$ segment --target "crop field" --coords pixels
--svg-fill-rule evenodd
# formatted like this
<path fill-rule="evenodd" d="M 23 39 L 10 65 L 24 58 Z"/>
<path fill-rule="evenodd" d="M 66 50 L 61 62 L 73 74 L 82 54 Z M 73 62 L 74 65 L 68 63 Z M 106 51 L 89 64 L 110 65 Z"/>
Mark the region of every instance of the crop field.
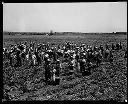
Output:
<path fill-rule="evenodd" d="M 76 35 L 72 34 L 59 35 L 59 34 L 51 36 L 37 35 L 26 35 L 28 36 L 23 35 L 15 36 L 7 35 L 3 35 L 3 47 L 11 48 L 9 46 L 12 44 L 18 43 L 24 41 L 30 42 L 33 41 L 36 43 L 48 43 L 46 42 L 57 44 L 62 44 L 66 41 L 72 42 L 77 44 L 84 43 L 88 45 L 97 46 L 99 46 L 101 43 L 104 47 L 107 42 L 109 46 L 113 43 L 116 44 L 117 42 L 121 42 L 123 46 L 122 50 L 116 51 L 114 51 L 114 61 L 112 65 L 108 62 L 102 62 L 100 66 L 92 69 L 92 74 L 88 76 L 84 76 L 84 77 L 78 75 L 68 76 L 60 75 L 60 84 L 55 86 L 51 85 L 45 85 L 44 80 L 43 82 L 44 74 L 44 68 L 43 66 L 39 66 L 29 67 L 26 65 L 22 66 L 18 68 L 13 68 L 9 66 L 9 61 L 4 59 L 3 64 L 3 96 L 4 94 L 4 90 L 12 88 L 11 89 L 8 93 L 9 96 L 11 96 L 12 100 L 24 101 L 25 100 L 29 101 L 34 100 L 42 100 L 40 101 L 47 100 L 75 100 L 96 101 L 105 100 L 109 101 L 110 100 L 123 101 L 127 99 L 127 61 L 128 60 L 124 59 L 124 54 L 127 48 L 127 35 L 117 34 L 81 34 Z M 26 86 L 29 90 L 30 91 L 23 93 L 20 89 L 20 85 L 19 87 L 16 83 L 21 83 Z M 13 85 L 8 86 L 9 83 L 10 85 L 10 80 L 14 81 Z M 22 78 L 23 75 L 25 79 Z"/>

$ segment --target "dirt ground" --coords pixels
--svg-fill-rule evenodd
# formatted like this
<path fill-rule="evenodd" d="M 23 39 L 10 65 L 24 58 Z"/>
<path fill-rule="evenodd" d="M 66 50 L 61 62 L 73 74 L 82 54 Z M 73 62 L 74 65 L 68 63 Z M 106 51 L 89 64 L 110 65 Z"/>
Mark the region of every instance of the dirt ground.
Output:
<path fill-rule="evenodd" d="M 36 35 L 31 35 L 25 36 L 19 35 L 21 36 L 15 36 L 3 35 L 3 47 L 5 47 L 9 48 L 9 44 L 14 44 L 23 41 L 28 41 L 26 42 L 34 41 L 37 43 L 44 43 L 46 42 L 58 44 L 62 44 L 66 41 L 68 41 L 73 42 L 77 44 L 84 43 L 90 45 L 94 45 L 98 46 L 101 44 L 105 45 L 107 42 L 110 46 L 112 42 L 113 43 L 122 42 L 123 46 L 123 49 L 118 51 L 114 51 L 114 60 L 113 64 L 107 63 L 109 62 L 104 62 L 97 68 L 92 69 L 92 74 L 89 76 L 82 77 L 78 76 L 72 76 L 71 78 L 67 76 L 61 76 L 61 80 L 59 85 L 55 86 L 51 85 L 46 86 L 43 80 L 42 80 L 44 76 L 43 73 L 44 71 L 43 66 L 39 66 L 32 68 L 28 68 L 28 66 L 23 66 L 18 69 L 12 68 L 9 66 L 8 61 L 3 61 L 3 91 L 6 89 L 10 89 L 10 88 L 11 87 L 7 84 L 8 80 L 13 80 L 20 81 L 16 83 L 25 83 L 23 82 L 27 83 L 25 85 L 31 90 L 28 92 L 24 93 L 17 87 L 21 87 L 17 85 L 10 86 L 14 87 L 10 92 L 9 90 L 8 95 L 11 96 L 12 100 L 29 100 L 27 101 L 34 100 L 85 100 L 89 101 L 96 100 L 96 101 L 101 100 L 112 100 L 123 101 L 128 98 L 127 97 L 127 67 L 126 65 L 127 61 L 123 58 L 127 45 L 127 35 L 115 34 L 108 35 L 103 34 L 95 35 L 88 34 L 83 35 L 79 34 L 77 35 L 69 34 L 67 35 L 46 36 Z M 19 77 L 21 73 L 24 74 L 25 80 Z M 31 78 L 28 78 L 28 73 L 26 72 L 31 72 L 30 74 Z M 32 74 L 35 69 L 36 73 L 34 75 Z M 14 74 L 16 74 L 14 78 L 14 79 L 10 76 L 14 76 Z M 5 80 L 6 78 L 7 82 Z M 20 80 L 15 80 L 18 79 Z"/>

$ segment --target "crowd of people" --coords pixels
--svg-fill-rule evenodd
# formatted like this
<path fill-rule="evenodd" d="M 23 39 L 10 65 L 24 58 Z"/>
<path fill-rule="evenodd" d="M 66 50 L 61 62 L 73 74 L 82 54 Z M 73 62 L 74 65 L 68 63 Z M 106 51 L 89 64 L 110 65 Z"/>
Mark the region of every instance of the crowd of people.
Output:
<path fill-rule="evenodd" d="M 104 47 L 103 45 L 97 46 L 93 46 L 85 44 L 82 44 L 82 43 L 78 45 L 74 43 L 69 42 L 65 42 L 64 44 L 59 45 L 47 43 L 43 43 L 37 44 L 34 42 L 29 43 L 25 41 L 26 42 L 21 42 L 17 44 L 11 45 L 9 49 L 8 50 L 5 46 L 3 49 L 3 60 L 9 60 L 10 66 L 13 67 L 21 67 L 25 65 L 27 65 L 30 67 L 38 66 L 42 66 L 43 64 L 45 71 L 45 77 L 46 83 L 47 83 L 52 80 L 54 83 L 58 83 L 59 81 L 60 76 L 61 72 L 63 69 L 62 64 L 65 63 L 66 63 L 68 67 L 68 71 L 66 71 L 67 75 L 68 75 L 79 72 L 83 76 L 92 74 L 91 73 L 91 68 L 94 67 L 99 67 L 103 61 L 106 61 L 111 63 L 112 65 L 113 61 L 113 52 L 116 51 L 120 50 L 122 49 L 122 45 L 121 42 L 116 44 L 112 44 L 110 45 L 106 44 Z M 127 58 L 127 49 L 124 55 L 124 58 Z"/>

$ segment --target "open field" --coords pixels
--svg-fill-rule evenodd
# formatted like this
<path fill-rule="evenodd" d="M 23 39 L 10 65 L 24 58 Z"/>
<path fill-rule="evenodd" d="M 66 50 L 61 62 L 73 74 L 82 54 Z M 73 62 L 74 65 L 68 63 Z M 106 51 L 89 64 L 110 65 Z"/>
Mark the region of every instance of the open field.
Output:
<path fill-rule="evenodd" d="M 38 43 L 41 42 L 39 43 L 46 42 L 53 43 L 53 42 L 57 44 L 61 44 L 66 41 L 69 41 L 74 42 L 79 44 L 80 43 L 84 43 L 94 45 L 104 44 L 109 43 L 109 44 L 114 43 L 120 42 L 120 41 L 125 45 L 126 45 L 127 39 L 127 35 L 116 34 L 114 35 L 115 34 L 111 35 L 108 34 L 106 35 L 107 34 L 103 35 L 105 34 L 93 35 L 89 34 L 85 35 L 87 34 L 83 35 L 79 34 L 74 36 L 73 34 L 69 34 L 67 35 L 57 35 L 53 36 L 37 35 L 30 35 L 26 36 L 24 35 L 16 36 L 6 35 L 4 36 L 3 34 L 3 41 L 9 43 L 7 44 L 13 43 L 17 43 L 21 41 L 26 41 L 31 42 L 29 41 L 34 41 Z"/>
<path fill-rule="evenodd" d="M 125 51 L 127 47 L 127 35 L 120 35 L 115 34 L 111 35 L 107 34 L 107 35 L 103 34 L 95 35 L 78 35 L 68 34 L 68 35 L 61 36 L 63 35 L 49 36 L 33 35 L 27 36 L 23 35 L 17 36 L 3 35 L 3 46 L 9 48 L 9 44 L 14 44 L 23 41 L 28 41 L 26 42 L 34 41 L 37 43 L 42 43 L 46 42 L 58 44 L 62 44 L 66 41 L 70 41 L 75 43 L 77 44 L 84 43 L 90 45 L 95 45 L 99 46 L 101 44 L 105 45 L 107 42 L 110 46 L 112 42 L 113 43 L 122 42 L 123 46 L 123 49 L 118 51 L 119 52 L 115 51 L 114 54 L 114 61 L 113 65 L 107 62 L 102 63 L 98 68 L 96 68 L 92 69 L 92 75 L 83 77 L 72 76 L 74 77 L 69 78 L 65 76 L 61 76 L 61 80 L 60 85 L 54 86 L 50 85 L 46 86 L 42 80 L 40 80 L 43 75 L 43 66 L 36 67 L 32 68 L 28 68 L 27 66 L 22 66 L 22 67 L 18 69 L 12 68 L 8 66 L 8 62 L 3 62 L 3 70 L 14 70 L 12 72 L 10 71 L 10 75 L 12 75 L 16 70 L 19 74 L 22 70 L 30 70 L 32 71 L 36 70 L 36 74 L 32 75 L 33 79 L 31 79 L 32 84 L 27 84 L 28 88 L 32 89 L 30 92 L 22 93 L 22 91 L 18 90 L 18 88 L 13 91 L 8 92 L 10 95 L 14 95 L 13 100 L 107 100 L 114 99 L 112 100 L 122 101 L 127 98 L 127 72 L 126 61 L 123 57 Z M 6 84 L 4 84 L 4 88 L 8 88 Z M 26 74 L 26 78 L 27 80 L 27 75 L 24 71 L 24 74 Z M 39 80 L 40 81 L 35 81 L 35 79 Z"/>

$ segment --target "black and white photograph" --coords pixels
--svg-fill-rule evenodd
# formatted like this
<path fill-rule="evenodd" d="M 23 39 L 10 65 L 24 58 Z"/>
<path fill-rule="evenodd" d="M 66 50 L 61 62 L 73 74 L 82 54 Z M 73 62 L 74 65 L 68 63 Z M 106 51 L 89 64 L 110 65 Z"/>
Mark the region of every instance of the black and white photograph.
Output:
<path fill-rule="evenodd" d="M 3 7 L 3 85 L 2 102 L 11 101 L 79 101 L 86 101 L 93 102 L 91 101 L 123 102 L 127 102 L 127 1 L 125 2 L 67 2 L 59 3 L 61 2 L 51 3 L 2 3 Z"/>

